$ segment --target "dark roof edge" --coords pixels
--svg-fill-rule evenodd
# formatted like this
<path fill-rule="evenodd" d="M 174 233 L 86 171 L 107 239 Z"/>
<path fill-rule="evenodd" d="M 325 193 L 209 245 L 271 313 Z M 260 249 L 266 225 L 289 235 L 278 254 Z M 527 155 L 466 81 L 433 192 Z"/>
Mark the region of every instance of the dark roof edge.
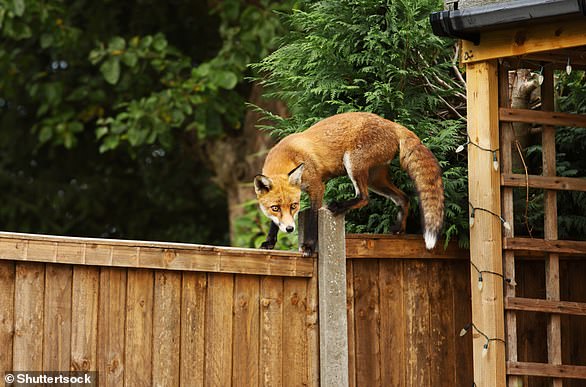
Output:
<path fill-rule="evenodd" d="M 430 21 L 434 35 L 468 40 L 478 44 L 480 39 L 480 32 L 508 25 L 515 25 L 520 23 L 542 19 L 581 15 L 586 17 L 586 0 L 516 0 L 500 3 L 493 3 L 483 6 L 435 12 L 430 15 Z"/>

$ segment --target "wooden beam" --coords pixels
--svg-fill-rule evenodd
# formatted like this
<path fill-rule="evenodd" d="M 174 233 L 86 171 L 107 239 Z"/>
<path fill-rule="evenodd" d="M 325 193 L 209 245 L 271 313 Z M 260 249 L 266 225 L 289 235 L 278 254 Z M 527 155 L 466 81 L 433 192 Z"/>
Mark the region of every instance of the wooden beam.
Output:
<path fill-rule="evenodd" d="M 503 247 L 505 250 L 526 251 L 531 251 L 545 253 L 554 253 L 562 255 L 579 255 L 586 256 L 586 241 L 547 240 L 532 238 L 515 237 L 513 238 L 504 238 L 504 243 Z"/>
<path fill-rule="evenodd" d="M 560 378 L 586 379 L 586 366 L 564 365 L 555 365 L 543 363 L 525 362 L 507 362 L 507 373 L 510 375 L 521 375 L 545 377 Z"/>
<path fill-rule="evenodd" d="M 542 111 L 525 109 L 503 108 L 499 108 L 499 120 L 507 122 L 517 122 L 538 124 L 556 126 L 581 127 L 586 127 L 586 115 L 581 114 L 565 113 L 550 111 Z"/>
<path fill-rule="evenodd" d="M 533 23 L 526 26 L 485 32 L 481 34 L 480 42 L 477 46 L 472 42 L 462 40 L 461 63 L 469 63 L 513 56 L 518 56 L 527 54 L 581 46 L 585 45 L 586 39 L 586 23 L 583 17 L 569 20 L 551 21 L 541 23 Z"/>
<path fill-rule="evenodd" d="M 468 64 L 466 68 L 467 80 L 467 128 L 470 140 L 486 149 L 495 149 L 499 147 L 498 92 L 498 65 L 496 60 Z M 503 280 L 496 276 L 487 276 L 481 291 L 476 285 L 477 273 L 471 264 L 472 314 L 472 322 L 489 337 L 505 340 L 504 327 Z M 495 214 L 501 213 L 499 172 L 492 168 L 492 152 L 484 151 L 478 147 L 468 145 L 469 197 L 472 206 L 490 211 Z M 474 224 L 470 229 L 470 260 L 481 270 L 487 270 L 502 273 L 502 226 L 499 218 L 485 211 L 476 211 Z M 497 344 L 491 346 L 489 352 L 483 355 L 484 338 L 478 334 L 473 340 L 474 379 L 478 387 L 506 386 L 505 357 L 505 346 Z"/>
<path fill-rule="evenodd" d="M 573 178 L 553 176 L 548 176 L 528 175 L 527 177 L 523 174 L 507 174 L 503 173 L 501 176 L 501 185 L 505 187 L 519 187 L 524 188 L 528 185 L 531 188 L 538 188 L 550 190 L 558 190 L 579 191 L 586 192 L 586 178 Z"/>
<path fill-rule="evenodd" d="M 536 312 L 558 314 L 579 315 L 586 316 L 586 303 L 563 301 L 555 301 L 540 299 L 536 299 L 513 297 L 505 297 L 505 309 L 510 310 L 531 311 Z"/>
<path fill-rule="evenodd" d="M 438 241 L 437 247 L 433 251 L 426 250 L 422 235 L 409 235 L 349 234 L 346 237 L 346 255 L 348 259 L 374 258 L 385 259 L 456 259 L 458 260 L 469 259 L 469 252 L 465 249 L 459 248 L 456 242 L 450 242 L 445 250 L 443 241 Z"/>
<path fill-rule="evenodd" d="M 216 272 L 287 276 L 309 277 L 313 275 L 313 258 L 302 258 L 298 252 L 235 248 L 173 243 L 69 237 L 0 232 L 0 260 L 45 262 L 102 266 Z"/>

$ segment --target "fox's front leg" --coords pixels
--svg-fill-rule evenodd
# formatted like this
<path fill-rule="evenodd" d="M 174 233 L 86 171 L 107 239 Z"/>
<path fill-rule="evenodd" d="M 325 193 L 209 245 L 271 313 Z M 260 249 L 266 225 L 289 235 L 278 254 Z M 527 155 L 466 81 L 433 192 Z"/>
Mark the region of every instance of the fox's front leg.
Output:
<path fill-rule="evenodd" d="M 322 181 L 316 179 L 307 183 L 307 192 L 309 196 L 310 204 L 309 215 L 306 223 L 304 226 L 304 233 L 303 244 L 299 246 L 299 249 L 302 253 L 304 257 L 310 257 L 316 250 L 318 238 L 318 211 L 322 205 L 323 201 L 323 197 L 325 190 L 325 186 Z"/>
<path fill-rule="evenodd" d="M 275 246 L 277 241 L 277 237 L 279 229 L 278 225 L 271 221 L 270 227 L 266 240 L 261 244 L 260 248 L 265 249 L 273 249 Z"/>

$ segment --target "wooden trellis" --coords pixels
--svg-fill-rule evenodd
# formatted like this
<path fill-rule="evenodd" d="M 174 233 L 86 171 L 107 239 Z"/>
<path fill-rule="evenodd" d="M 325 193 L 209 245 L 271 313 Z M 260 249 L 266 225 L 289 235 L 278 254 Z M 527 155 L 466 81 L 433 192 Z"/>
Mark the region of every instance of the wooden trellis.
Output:
<path fill-rule="evenodd" d="M 474 368 L 474 381 L 477 386 L 521 386 L 527 376 L 551 378 L 554 386 L 562 386 L 565 379 L 576 379 L 583 384 L 586 379 L 586 365 L 562 364 L 561 315 L 586 315 L 586 302 L 560 301 L 560 256 L 586 257 L 586 242 L 558 240 L 556 192 L 560 190 L 586 191 L 586 179 L 556 177 L 555 126 L 586 127 L 586 116 L 555 112 L 554 103 L 554 70 L 565 68 L 569 57 L 574 69 L 586 69 L 586 25 L 582 17 L 575 20 L 547 20 L 522 26 L 484 32 L 480 36 L 480 45 L 465 40 L 461 42 L 461 62 L 466 64 L 468 108 L 468 136 L 469 196 L 473 223 L 470 230 L 471 246 L 472 320 L 476 334 L 473 340 Z M 539 124 L 542 128 L 543 172 L 541 176 L 513 173 L 513 135 L 512 124 L 517 122 Z M 513 191 L 515 187 L 544 189 L 544 238 L 515 237 L 514 233 Z M 517 352 L 517 317 L 520 312 L 547 314 L 547 362 L 520 361 Z M 542 71 L 541 110 L 513 109 L 509 104 L 509 71 L 517 68 L 531 68 L 536 71 Z M 545 256 L 545 298 L 517 297 L 514 285 L 504 279 L 514 282 L 516 259 L 529 253 Z M 476 287 L 480 271 L 500 274 L 484 276 L 482 287 Z M 500 169 L 490 167 L 498 155 Z"/>

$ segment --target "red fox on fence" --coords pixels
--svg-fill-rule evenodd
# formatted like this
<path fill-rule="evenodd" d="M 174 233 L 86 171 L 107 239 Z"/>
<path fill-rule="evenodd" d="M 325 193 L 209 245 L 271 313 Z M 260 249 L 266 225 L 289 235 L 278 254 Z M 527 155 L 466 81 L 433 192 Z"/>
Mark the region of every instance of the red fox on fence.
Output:
<path fill-rule="evenodd" d="M 327 208 L 336 214 L 365 206 L 368 201 L 368 189 L 390 199 L 400 207 L 397 222 L 397 230 L 404 233 L 409 209 L 409 198 L 391 182 L 388 165 L 399 150 L 400 165 L 410 176 L 419 195 L 426 248 L 431 249 L 435 246 L 442 228 L 444 213 L 444 191 L 439 164 L 430 150 L 425 147 L 414 133 L 403 126 L 370 113 L 353 112 L 335 115 L 320 121 L 303 132 L 290 135 L 281 140 L 268 154 L 261 174 L 255 176 L 254 185 L 261 211 L 272 221 L 266 241 L 260 247 L 272 249 L 276 243 L 278 231 L 291 232 L 295 230 L 295 216 L 299 209 L 301 190 L 308 193 L 311 205 L 308 236 L 300 249 L 306 255 L 313 254 L 317 237 L 317 211 L 322 205 L 326 181 L 346 173 L 354 185 L 356 197 L 346 201 L 328 203 Z"/>

